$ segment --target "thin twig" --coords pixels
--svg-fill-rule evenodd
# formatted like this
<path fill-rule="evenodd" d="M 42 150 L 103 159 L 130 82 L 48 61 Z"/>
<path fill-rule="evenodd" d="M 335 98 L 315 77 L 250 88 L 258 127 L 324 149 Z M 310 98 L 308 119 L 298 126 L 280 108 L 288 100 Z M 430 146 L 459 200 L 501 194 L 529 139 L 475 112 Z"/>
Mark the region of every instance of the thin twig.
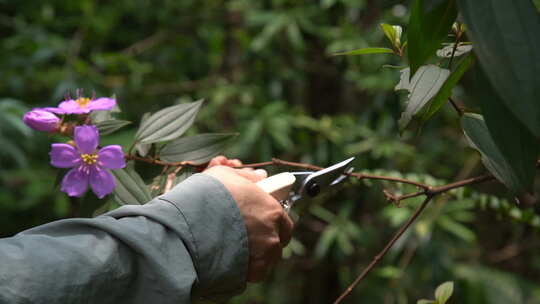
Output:
<path fill-rule="evenodd" d="M 430 186 L 419 182 L 414 181 L 401 178 L 368 174 L 356 172 L 347 174 L 361 180 L 362 179 L 385 180 L 387 181 L 403 183 L 413 185 L 425 190 L 430 189 Z M 280 165 L 316 171 L 324 169 L 324 168 L 310 164 L 294 162 L 287 161 L 275 158 L 273 158 L 272 161 L 259 163 L 249 164 L 243 165 L 239 167 L 251 167 L 249 168 L 257 167 L 261 167 L 273 165 Z"/>
<path fill-rule="evenodd" d="M 454 43 L 448 65 L 448 69 L 451 69 L 454 57 L 462 35 L 460 30 L 456 34 L 456 38 Z M 448 99 L 450 103 L 456 111 L 460 117 L 461 116 L 465 113 L 464 112 L 461 108 L 459 108 L 455 101 L 450 97 Z"/>
<path fill-rule="evenodd" d="M 413 214 L 409 219 L 398 231 L 393 237 L 386 245 L 379 254 L 376 255 L 371 262 L 353 282 L 334 302 L 334 304 L 338 304 L 342 302 L 353 290 L 369 273 L 379 262 L 386 254 L 389 250 L 394 244 L 403 234 L 410 226 L 422 212 L 431 200 L 433 196 L 428 195 L 425 199 L 421 205 Z"/>
<path fill-rule="evenodd" d="M 448 100 L 453 107 L 455 109 L 459 116 L 462 116 L 464 113 L 463 109 L 460 108 L 454 100 L 450 97 L 449 96 Z"/>
<path fill-rule="evenodd" d="M 437 187 L 433 187 L 428 193 L 428 195 L 434 195 L 449 191 L 450 190 L 458 188 L 465 186 L 484 182 L 496 179 L 492 176 L 493 175 L 488 174 L 480 176 L 471 178 L 470 178 L 452 183 L 445 185 Z"/>
<path fill-rule="evenodd" d="M 448 65 L 448 69 L 451 69 L 453 61 L 457 48 L 458 47 L 461 36 L 461 34 L 456 34 L 456 38 L 453 46 L 451 55 L 449 61 Z"/>

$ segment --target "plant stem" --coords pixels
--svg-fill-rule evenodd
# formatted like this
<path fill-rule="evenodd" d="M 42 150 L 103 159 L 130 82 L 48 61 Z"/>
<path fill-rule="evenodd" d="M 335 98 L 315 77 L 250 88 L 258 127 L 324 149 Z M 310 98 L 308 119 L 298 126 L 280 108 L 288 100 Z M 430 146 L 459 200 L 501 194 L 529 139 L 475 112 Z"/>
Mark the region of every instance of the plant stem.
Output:
<path fill-rule="evenodd" d="M 375 256 L 371 262 L 353 282 L 334 302 L 334 304 L 338 304 L 342 302 L 353 290 L 369 273 L 380 261 L 386 254 L 389 250 L 395 243 L 411 225 L 422 212 L 431 200 L 433 196 L 428 195 L 425 199 L 421 205 L 413 214 L 409 219 L 397 232 L 381 251 L 380 253 Z"/>

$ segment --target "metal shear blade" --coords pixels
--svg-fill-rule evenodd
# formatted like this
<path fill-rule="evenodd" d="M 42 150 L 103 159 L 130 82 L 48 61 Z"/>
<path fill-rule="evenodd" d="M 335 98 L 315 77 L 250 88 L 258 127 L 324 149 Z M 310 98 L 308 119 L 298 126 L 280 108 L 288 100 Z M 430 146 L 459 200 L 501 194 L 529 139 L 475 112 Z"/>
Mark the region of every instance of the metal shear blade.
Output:
<path fill-rule="evenodd" d="M 291 193 L 288 198 L 282 203 L 285 209 L 289 209 L 293 203 L 307 196 L 309 197 L 313 197 L 344 180 L 346 177 L 346 173 L 350 173 L 353 169 L 349 167 L 354 158 L 354 157 L 348 159 L 319 171 L 311 172 L 313 171 L 301 172 L 290 172 L 296 176 L 296 183 L 291 190 Z"/>

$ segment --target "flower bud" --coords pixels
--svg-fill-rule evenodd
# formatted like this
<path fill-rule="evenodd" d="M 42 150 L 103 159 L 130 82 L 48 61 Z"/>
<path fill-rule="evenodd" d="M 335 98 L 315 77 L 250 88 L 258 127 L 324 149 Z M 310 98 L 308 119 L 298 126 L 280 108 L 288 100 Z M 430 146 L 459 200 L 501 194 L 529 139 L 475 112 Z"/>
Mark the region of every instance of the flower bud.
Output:
<path fill-rule="evenodd" d="M 38 109 L 33 109 L 25 114 L 23 118 L 24 123 L 34 130 L 50 132 L 57 130 L 60 120 L 56 115 L 50 112 L 44 110 Z"/>

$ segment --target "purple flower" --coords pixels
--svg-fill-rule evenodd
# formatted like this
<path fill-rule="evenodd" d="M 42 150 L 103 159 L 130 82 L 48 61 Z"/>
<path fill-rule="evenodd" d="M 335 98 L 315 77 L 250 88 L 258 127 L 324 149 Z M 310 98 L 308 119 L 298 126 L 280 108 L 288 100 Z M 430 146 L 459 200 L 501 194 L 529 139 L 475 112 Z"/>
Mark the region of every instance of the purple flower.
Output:
<path fill-rule="evenodd" d="M 112 98 L 108 98 L 104 97 L 95 99 L 84 97 L 79 97 L 76 99 L 67 99 L 63 101 L 56 107 L 48 107 L 43 109 L 47 111 L 59 114 L 86 114 L 92 111 L 97 110 L 109 110 L 113 108 L 116 104 L 116 100 Z"/>
<path fill-rule="evenodd" d="M 24 123 L 30 127 L 35 130 L 49 132 L 55 131 L 58 128 L 60 120 L 56 115 L 50 112 L 46 111 L 42 109 L 36 108 L 26 113 L 23 117 Z"/>
<path fill-rule="evenodd" d="M 124 153 L 119 145 L 112 145 L 106 146 L 97 151 L 99 140 L 99 133 L 96 127 L 91 125 L 74 127 L 74 139 L 77 147 L 63 143 L 58 143 L 52 144 L 52 148 L 50 153 L 52 165 L 59 168 L 73 168 L 64 176 L 60 190 L 71 196 L 75 196 L 80 197 L 87 191 L 89 184 L 93 191 L 100 199 L 114 191 L 115 185 L 115 179 L 107 169 L 117 169 L 125 167 Z"/>

